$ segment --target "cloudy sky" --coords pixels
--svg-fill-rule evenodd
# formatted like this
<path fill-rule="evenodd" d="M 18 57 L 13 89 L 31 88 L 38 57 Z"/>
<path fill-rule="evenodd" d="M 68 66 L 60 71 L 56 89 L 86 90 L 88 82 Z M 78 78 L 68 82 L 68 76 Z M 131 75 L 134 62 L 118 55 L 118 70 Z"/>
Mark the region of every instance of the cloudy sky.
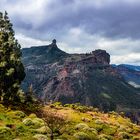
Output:
<path fill-rule="evenodd" d="M 96 49 L 104 49 L 111 54 L 111 63 L 115 63 L 117 64 L 124 63 L 131 64 L 140 65 L 140 0 L 0 0 L 0 11 L 7 11 L 12 22 L 16 33 L 16 37 L 19 41 L 22 47 L 28 47 L 36 45 L 44 45 L 50 43 L 53 38 L 57 38 L 56 39 L 58 43 L 58 47 L 69 53 L 79 53 L 88 52 L 92 51 Z"/>

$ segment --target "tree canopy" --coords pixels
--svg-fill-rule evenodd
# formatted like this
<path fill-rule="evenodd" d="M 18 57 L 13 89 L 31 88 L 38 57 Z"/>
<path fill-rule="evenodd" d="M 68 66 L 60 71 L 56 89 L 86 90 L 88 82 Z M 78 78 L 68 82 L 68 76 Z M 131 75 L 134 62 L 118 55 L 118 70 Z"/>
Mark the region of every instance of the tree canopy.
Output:
<path fill-rule="evenodd" d="M 19 92 L 21 81 L 24 79 L 25 75 L 24 69 L 23 65 L 21 61 L 21 54 L 22 56 L 20 49 L 21 47 L 17 40 L 15 38 L 15 33 L 13 29 L 13 26 L 9 19 L 7 12 L 4 13 L 0 12 L 0 100 L 4 102 L 14 101 L 19 100 Z"/>

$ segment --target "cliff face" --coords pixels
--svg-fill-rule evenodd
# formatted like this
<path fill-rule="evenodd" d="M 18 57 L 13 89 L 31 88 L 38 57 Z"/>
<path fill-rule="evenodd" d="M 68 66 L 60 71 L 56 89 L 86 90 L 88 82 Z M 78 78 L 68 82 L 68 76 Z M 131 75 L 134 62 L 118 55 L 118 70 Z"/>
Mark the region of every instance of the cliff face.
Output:
<path fill-rule="evenodd" d="M 79 102 L 85 105 L 92 105 L 98 107 L 104 111 L 113 110 L 119 108 L 119 107 L 138 108 L 140 107 L 140 96 L 138 93 L 139 91 L 131 86 L 127 83 L 126 83 L 122 77 L 115 68 L 110 65 L 110 55 L 104 50 L 96 50 L 88 54 L 68 54 L 60 50 L 57 46 L 55 42 L 47 46 L 33 47 L 26 49 L 22 49 L 23 55 L 23 62 L 25 66 L 26 70 L 26 77 L 23 83 L 22 87 L 26 90 L 31 83 L 35 91 L 36 95 L 40 98 L 45 102 L 52 100 L 55 101 L 60 101 L 65 104 L 68 103 L 75 103 Z"/>

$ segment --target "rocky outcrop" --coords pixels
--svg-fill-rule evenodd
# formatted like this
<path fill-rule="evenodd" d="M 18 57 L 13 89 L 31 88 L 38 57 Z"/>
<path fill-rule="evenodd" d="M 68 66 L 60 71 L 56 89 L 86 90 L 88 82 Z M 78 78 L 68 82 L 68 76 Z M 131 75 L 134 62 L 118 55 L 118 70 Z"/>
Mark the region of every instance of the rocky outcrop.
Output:
<path fill-rule="evenodd" d="M 91 53 L 95 56 L 95 58 L 97 63 L 105 64 L 109 64 L 110 62 L 110 55 L 104 50 L 99 50 L 101 49 L 97 50 L 96 50 Z"/>
<path fill-rule="evenodd" d="M 86 54 L 69 54 L 64 52 L 58 48 L 56 44 L 56 40 L 54 40 L 50 45 L 44 46 L 27 48 L 22 50 L 23 54 L 23 62 L 26 69 L 26 77 L 22 85 L 25 91 L 31 83 L 32 85 L 37 97 L 41 99 L 45 102 L 47 102 L 51 100 L 56 101 L 60 101 L 65 104 L 66 103 L 76 103 L 78 102 L 82 104 L 91 106 L 95 106 L 105 111 L 113 110 L 119 107 L 140 108 L 140 96 L 138 93 L 139 91 L 131 86 L 127 83 L 126 83 L 122 77 L 115 68 L 110 65 L 110 55 L 104 50 L 96 50 L 90 53 Z"/>
<path fill-rule="evenodd" d="M 77 62 L 80 62 L 84 64 L 91 64 L 95 65 L 93 64 L 105 65 L 109 65 L 110 61 L 110 55 L 104 50 L 99 50 L 101 49 L 90 52 L 92 53 L 86 54 L 81 54 L 80 56 L 80 60 Z M 74 61 L 75 60 L 71 61 L 74 62 Z M 75 56 L 76 58 L 76 55 Z"/>

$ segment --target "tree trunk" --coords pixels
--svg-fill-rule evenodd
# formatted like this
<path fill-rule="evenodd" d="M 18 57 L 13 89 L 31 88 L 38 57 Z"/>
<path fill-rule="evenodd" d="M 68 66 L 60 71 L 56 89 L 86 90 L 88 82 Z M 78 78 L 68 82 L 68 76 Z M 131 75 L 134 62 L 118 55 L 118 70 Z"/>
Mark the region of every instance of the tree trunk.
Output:
<path fill-rule="evenodd" d="M 54 136 L 52 131 L 51 134 L 50 139 L 53 140 L 54 140 Z"/>

